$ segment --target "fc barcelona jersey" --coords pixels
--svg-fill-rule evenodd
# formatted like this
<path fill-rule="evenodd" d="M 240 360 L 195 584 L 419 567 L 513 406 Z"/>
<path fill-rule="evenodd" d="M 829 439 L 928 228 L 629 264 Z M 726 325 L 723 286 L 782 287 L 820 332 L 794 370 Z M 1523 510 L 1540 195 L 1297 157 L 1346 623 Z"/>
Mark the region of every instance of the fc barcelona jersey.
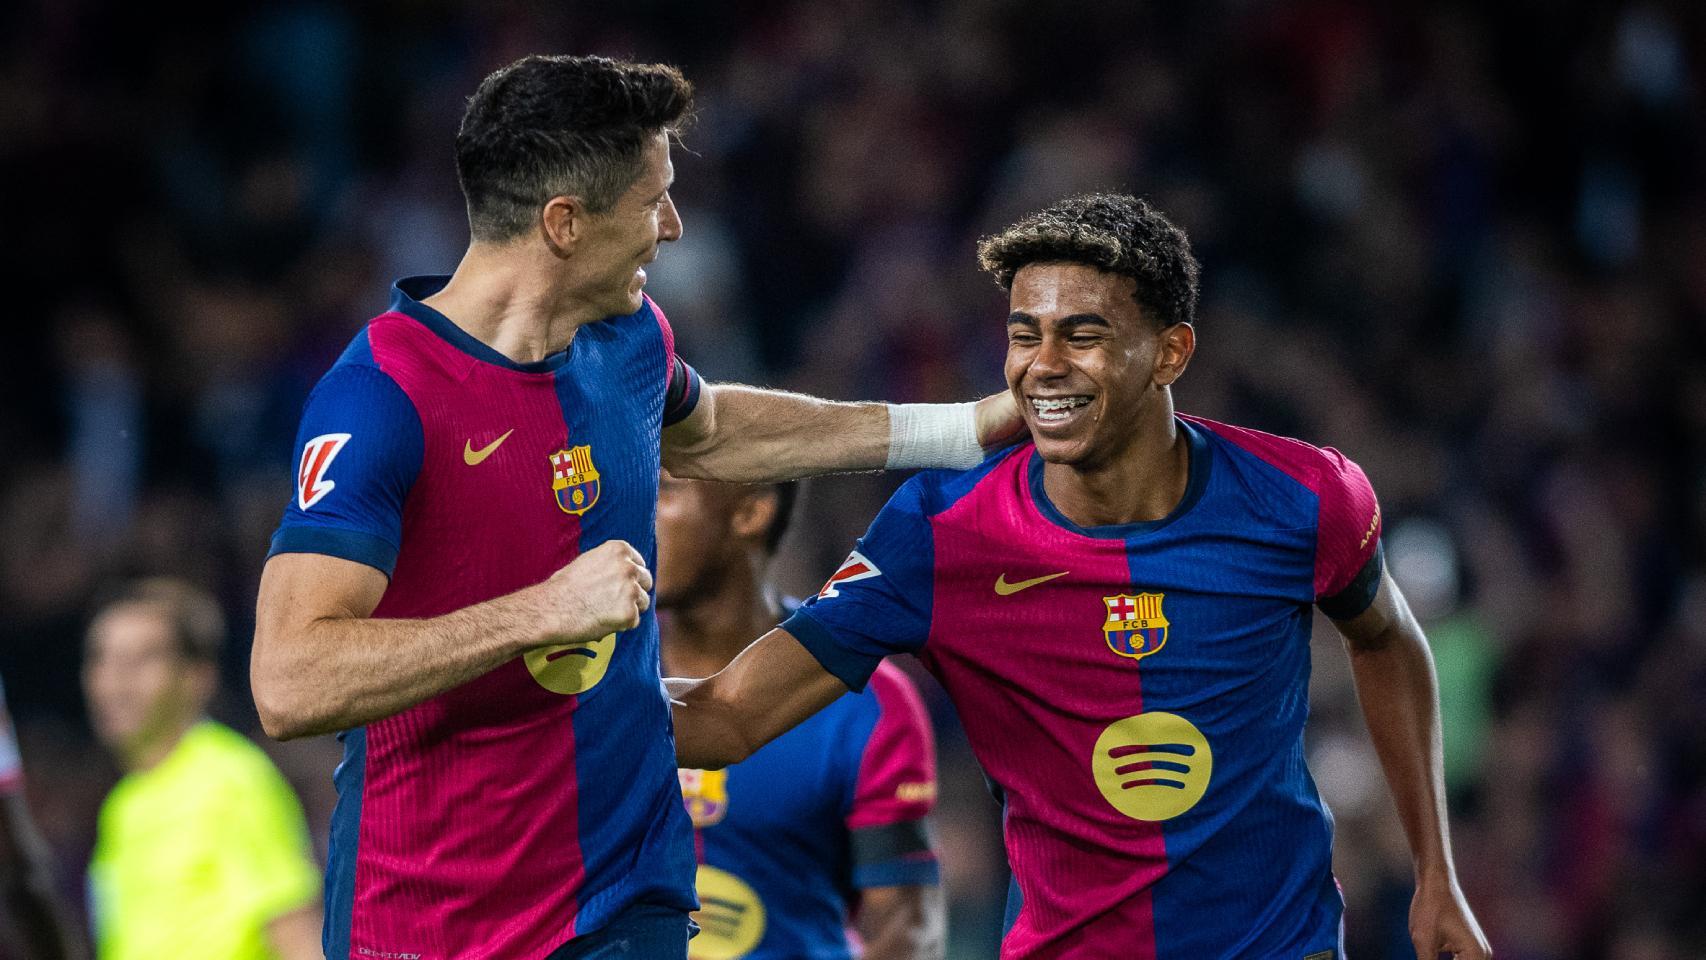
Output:
<path fill-rule="evenodd" d="M 937 884 L 939 868 L 924 827 L 936 793 L 934 739 L 924 706 L 911 681 L 897 667 L 881 665 L 863 693 L 850 693 L 733 766 L 714 771 L 680 770 L 682 793 L 697 832 L 700 933 L 689 944 L 692 960 L 850 960 L 855 954 L 846 931 L 862 890 L 874 887 Z"/>
<path fill-rule="evenodd" d="M 1189 443 L 1189 481 L 1182 502 L 1162 520 L 1096 528 L 1078 527 L 1050 503 L 1043 485 L 1043 462 L 1029 443 L 996 455 L 972 471 L 921 473 L 897 491 L 831 583 L 784 624 L 828 669 L 857 690 L 881 656 L 915 651 L 952 696 L 977 755 L 1004 802 L 1004 839 L 1019 894 L 1001 956 L 1085 960 L 1207 960 L 1211 958 L 1340 958 L 1342 901 L 1330 868 L 1332 823 L 1303 762 L 1312 607 L 1352 617 L 1371 604 L 1380 575 L 1379 509 L 1362 470 L 1334 450 L 1183 416 L 1175 423 Z"/>
<path fill-rule="evenodd" d="M 637 627 L 593 642 L 537 651 L 391 717 L 345 733 L 327 872 L 325 948 L 329 958 L 408 957 L 424 960 L 537 960 L 639 901 L 693 909 L 691 831 L 678 791 L 667 702 L 661 689 L 656 621 L 649 610 Z M 626 539 L 653 564 L 661 425 L 687 415 L 697 398 L 697 376 L 674 356 L 672 331 L 656 305 L 580 327 L 568 349 L 536 363 L 515 364 L 421 302 L 444 286 L 442 276 L 399 280 L 390 310 L 370 322 L 311 393 L 299 431 L 297 492 L 272 543 L 272 554 L 311 551 L 371 565 L 391 578 L 373 617 L 427 619 L 536 584 L 606 539 Z"/>

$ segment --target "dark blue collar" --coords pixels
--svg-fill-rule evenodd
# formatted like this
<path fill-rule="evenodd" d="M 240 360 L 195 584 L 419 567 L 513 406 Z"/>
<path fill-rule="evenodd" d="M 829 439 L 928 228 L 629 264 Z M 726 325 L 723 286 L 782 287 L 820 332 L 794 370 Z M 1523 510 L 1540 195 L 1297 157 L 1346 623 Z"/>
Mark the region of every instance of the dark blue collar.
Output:
<path fill-rule="evenodd" d="M 1184 433 L 1188 443 L 1188 477 L 1187 488 L 1180 502 L 1170 513 L 1160 519 L 1108 526 L 1082 527 L 1063 515 L 1048 498 L 1044 484 L 1044 463 L 1039 453 L 1033 450 L 1027 466 L 1028 478 L 1034 502 L 1044 517 L 1054 524 L 1080 535 L 1105 539 L 1125 539 L 1159 530 L 1167 526 L 1192 509 L 1206 490 L 1212 462 L 1212 454 L 1207 440 L 1200 430 L 1182 419 L 1175 418 L 1175 427 Z"/>
<path fill-rule="evenodd" d="M 573 353 L 573 340 L 567 348 L 537 361 L 524 363 L 513 360 L 476 338 L 438 311 L 422 302 L 442 290 L 450 278 L 444 275 L 402 277 L 393 285 L 390 309 L 414 318 L 457 349 L 481 361 L 525 373 L 551 373 L 568 363 Z"/>

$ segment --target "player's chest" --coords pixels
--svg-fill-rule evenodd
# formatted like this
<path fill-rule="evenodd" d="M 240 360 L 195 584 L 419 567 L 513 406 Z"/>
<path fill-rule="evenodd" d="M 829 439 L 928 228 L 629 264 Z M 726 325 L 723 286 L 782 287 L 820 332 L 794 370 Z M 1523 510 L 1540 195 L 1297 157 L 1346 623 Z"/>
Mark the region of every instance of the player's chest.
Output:
<path fill-rule="evenodd" d="M 936 654 L 970 658 L 1029 686 L 1114 681 L 1131 674 L 1253 674 L 1265 671 L 1284 646 L 1295 642 L 1300 620 L 1308 616 L 1312 544 L 1282 532 L 1261 542 L 1212 534 L 1159 539 L 1154 542 L 1050 542 L 1048 538 L 1015 536 L 1000 544 L 957 544 L 954 564 L 937 563 L 930 647 Z"/>
<path fill-rule="evenodd" d="M 466 401 L 423 412 L 423 463 L 406 505 L 416 523 L 456 525 L 464 538 L 478 539 L 483 533 L 513 549 L 518 536 L 542 542 L 586 543 L 587 535 L 632 537 L 651 522 L 657 486 L 661 394 L 636 395 L 577 367 L 577 375 L 472 379 Z"/>

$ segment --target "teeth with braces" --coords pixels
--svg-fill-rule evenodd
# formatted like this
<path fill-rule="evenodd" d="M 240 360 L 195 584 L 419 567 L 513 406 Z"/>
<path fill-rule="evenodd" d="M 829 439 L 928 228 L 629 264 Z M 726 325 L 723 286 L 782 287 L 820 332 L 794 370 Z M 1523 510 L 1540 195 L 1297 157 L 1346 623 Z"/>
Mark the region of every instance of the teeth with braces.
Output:
<path fill-rule="evenodd" d="M 1031 403 L 1036 411 L 1039 419 L 1052 420 L 1058 420 L 1065 419 L 1069 411 L 1086 404 L 1091 400 L 1087 397 L 1079 396 L 1069 398 L 1051 399 L 1031 398 Z"/>

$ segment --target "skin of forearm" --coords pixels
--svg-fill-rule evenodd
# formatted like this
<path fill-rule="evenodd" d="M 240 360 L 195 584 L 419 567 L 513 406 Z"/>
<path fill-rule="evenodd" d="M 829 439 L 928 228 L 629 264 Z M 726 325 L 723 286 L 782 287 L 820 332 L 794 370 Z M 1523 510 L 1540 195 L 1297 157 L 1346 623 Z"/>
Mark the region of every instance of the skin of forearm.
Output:
<path fill-rule="evenodd" d="M 678 766 L 690 769 L 715 770 L 743 760 L 756 749 L 745 737 L 745 724 L 736 712 L 710 695 L 711 691 L 705 687 L 711 680 L 672 679 L 665 681 L 671 695 Z"/>
<path fill-rule="evenodd" d="M 1447 838 L 1447 822 L 1436 677 L 1431 655 L 1419 628 L 1405 609 L 1400 617 L 1367 641 L 1349 646 L 1353 676 L 1361 707 L 1409 843 L 1418 876 L 1450 872 L 1451 863 Z"/>
<path fill-rule="evenodd" d="M 289 642 L 267 644 L 267 663 L 257 656 L 254 666 L 256 699 L 267 734 L 281 740 L 351 729 L 392 715 L 485 674 L 537 644 L 540 630 L 528 589 L 431 619 L 416 620 L 324 617 L 297 627 Z M 269 683 L 258 682 L 264 667 Z"/>
<path fill-rule="evenodd" d="M 865 948 L 862 957 L 866 960 L 939 960 L 945 953 L 945 908 L 942 889 L 937 886 L 910 886 L 891 888 L 878 888 L 882 894 L 873 896 L 878 891 L 867 891 L 859 910 L 857 926 Z"/>
<path fill-rule="evenodd" d="M 749 483 L 780 482 L 827 473 L 882 469 L 889 453 L 889 412 L 884 404 L 834 402 L 793 393 L 718 383 L 708 417 L 695 439 L 674 431 L 665 434 L 664 465 L 673 474 L 683 478 Z"/>

